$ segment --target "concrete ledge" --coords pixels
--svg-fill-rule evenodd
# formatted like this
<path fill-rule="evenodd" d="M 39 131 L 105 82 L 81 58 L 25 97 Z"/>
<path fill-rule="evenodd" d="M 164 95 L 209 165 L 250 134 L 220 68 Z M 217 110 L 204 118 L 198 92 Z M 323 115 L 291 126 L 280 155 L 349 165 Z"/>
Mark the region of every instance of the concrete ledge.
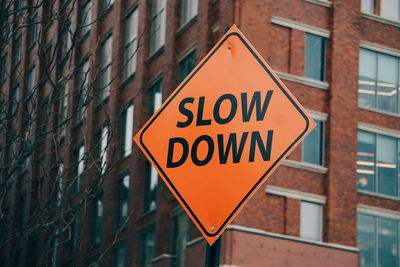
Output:
<path fill-rule="evenodd" d="M 312 87 L 321 89 L 326 90 L 329 88 L 329 83 L 316 80 L 315 80 L 308 78 L 295 75 L 279 71 L 275 71 L 275 72 L 279 78 L 289 81 L 301 84 Z"/>
<path fill-rule="evenodd" d="M 328 38 L 330 37 L 330 31 L 321 28 L 306 24 L 295 21 L 288 19 L 275 16 L 272 16 L 271 23 L 277 25 L 294 29 L 306 32 L 320 36 Z"/>
<path fill-rule="evenodd" d="M 292 198 L 316 203 L 325 204 L 326 200 L 325 196 L 309 193 L 304 192 L 280 187 L 267 185 L 265 191 L 268 194 L 283 196 L 288 198 Z"/>
<path fill-rule="evenodd" d="M 331 7 L 332 3 L 331 1 L 317 0 L 304 0 L 304 1 L 318 5 L 326 7 L 329 7 L 327 8 Z"/>
<path fill-rule="evenodd" d="M 367 19 L 368 19 L 382 23 L 393 26 L 398 27 L 400 27 L 400 22 L 392 20 L 385 18 L 382 17 L 374 14 L 365 13 L 361 13 L 361 17 Z"/>
<path fill-rule="evenodd" d="M 304 170 L 326 174 L 328 171 L 329 170 L 325 167 L 317 165 L 307 163 L 303 162 L 296 161 L 288 159 L 286 159 L 282 161 L 281 165 L 284 166 L 291 167 Z"/>

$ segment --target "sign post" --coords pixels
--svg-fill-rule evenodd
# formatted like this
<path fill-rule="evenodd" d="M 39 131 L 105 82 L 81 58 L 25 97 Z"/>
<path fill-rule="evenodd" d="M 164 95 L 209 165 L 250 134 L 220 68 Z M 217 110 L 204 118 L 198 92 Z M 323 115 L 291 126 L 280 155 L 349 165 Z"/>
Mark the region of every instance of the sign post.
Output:
<path fill-rule="evenodd" d="M 203 235 L 209 244 L 213 245 L 249 199 L 268 178 L 288 155 L 316 125 L 296 99 L 237 27 L 234 24 L 222 38 L 166 100 L 156 113 L 149 119 L 137 134 L 134 139 L 193 222 Z M 218 246 L 209 248 L 209 255 L 216 255 Z M 215 262 L 210 256 L 210 264 Z"/>

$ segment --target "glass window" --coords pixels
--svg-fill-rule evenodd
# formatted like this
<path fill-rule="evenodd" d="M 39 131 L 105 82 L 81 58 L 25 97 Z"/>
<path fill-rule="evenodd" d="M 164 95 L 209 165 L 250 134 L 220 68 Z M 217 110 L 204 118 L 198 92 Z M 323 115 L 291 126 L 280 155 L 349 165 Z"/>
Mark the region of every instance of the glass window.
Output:
<path fill-rule="evenodd" d="M 134 107 L 131 103 L 123 112 L 122 114 L 121 135 L 121 142 L 122 156 L 125 157 L 131 155 L 132 151 L 133 129 L 134 119 Z"/>
<path fill-rule="evenodd" d="M 377 158 L 376 162 L 377 168 L 378 188 L 378 192 L 386 195 L 395 196 L 397 195 L 397 139 L 381 135 L 377 135 L 376 146 L 376 150 Z"/>
<path fill-rule="evenodd" d="M 390 56 L 383 54 L 378 54 L 378 71 L 377 102 L 377 108 L 380 110 L 388 111 L 393 113 L 397 112 L 397 88 L 398 70 L 397 68 L 398 64 L 398 60 L 396 57 Z"/>
<path fill-rule="evenodd" d="M 73 38 L 71 26 L 71 22 L 69 21 L 67 22 L 66 22 L 62 30 L 61 35 L 61 54 L 63 58 L 67 57 L 71 52 L 72 44 L 72 38 Z"/>
<path fill-rule="evenodd" d="M 305 55 L 305 60 L 304 64 L 305 66 L 304 73 L 305 77 L 322 81 L 326 80 L 325 79 L 325 60 L 326 38 L 307 33 L 306 32 Z"/>
<path fill-rule="evenodd" d="M 110 90 L 111 76 L 112 54 L 112 36 L 109 36 L 103 43 L 101 49 L 101 56 L 100 54 L 101 59 L 100 62 L 101 66 L 100 87 L 100 98 L 103 100 L 107 99 L 109 95 Z"/>
<path fill-rule="evenodd" d="M 195 65 L 195 60 L 196 62 L 195 55 L 195 51 L 192 52 L 179 62 L 179 76 L 178 81 L 179 83 L 183 81 L 188 74 L 194 69 Z"/>
<path fill-rule="evenodd" d="M 368 13 L 373 14 L 374 12 L 374 0 L 362 0 L 361 3 L 361 11 L 364 13 Z"/>
<path fill-rule="evenodd" d="M 32 93 L 36 85 L 36 70 L 35 66 L 28 71 L 27 78 L 27 91 L 30 93 Z"/>
<path fill-rule="evenodd" d="M 56 208 L 60 207 L 62 200 L 62 192 L 63 186 L 62 188 L 64 173 L 64 163 L 59 161 L 58 166 L 56 178 L 54 185 L 54 203 Z"/>
<path fill-rule="evenodd" d="M 173 230 L 172 239 L 172 267 L 185 267 L 186 245 L 189 240 L 189 219 L 185 212 L 180 212 L 179 214 L 173 217 L 173 221 L 172 232 Z"/>
<path fill-rule="evenodd" d="M 358 131 L 358 143 L 357 162 L 357 166 L 358 188 L 360 189 L 370 191 L 375 191 L 375 135 L 364 131 Z"/>
<path fill-rule="evenodd" d="M 156 209 L 157 192 L 158 178 L 158 174 L 155 168 L 148 162 L 147 161 L 145 185 L 144 206 L 144 212 L 148 212 L 152 211 Z"/>
<path fill-rule="evenodd" d="M 162 80 L 160 79 L 152 85 L 149 90 L 149 116 L 150 116 L 156 112 L 161 105 L 162 103 Z"/>
<path fill-rule="evenodd" d="M 358 247 L 360 251 L 360 267 L 375 267 L 398 266 L 399 260 L 399 256 L 398 252 L 399 248 L 399 221 L 391 219 L 375 216 L 359 213 L 357 217 L 357 229 L 358 233 L 357 240 Z"/>
<path fill-rule="evenodd" d="M 74 191 L 75 193 L 79 192 L 82 188 L 82 175 L 84 171 L 85 167 L 85 149 L 84 145 L 81 145 L 76 152 L 76 167 L 75 165 L 76 170 L 75 172 L 76 176 L 73 178 L 75 179 L 74 184 Z"/>
<path fill-rule="evenodd" d="M 138 9 L 136 8 L 127 18 L 125 21 L 125 33 L 124 56 L 124 69 L 123 73 L 124 77 L 122 78 L 126 79 L 135 73 L 136 69 L 137 54 L 138 42 Z"/>
<path fill-rule="evenodd" d="M 69 249 L 70 251 L 70 256 L 71 258 L 75 258 L 76 257 L 78 252 L 79 232 L 79 214 L 75 214 L 74 216 L 75 216 L 72 220 L 71 224 L 70 245 Z"/>
<path fill-rule="evenodd" d="M 128 208 L 130 179 L 130 175 L 126 173 L 118 182 L 118 201 L 117 220 L 117 224 L 118 228 L 119 228 L 125 225 L 128 217 Z"/>
<path fill-rule="evenodd" d="M 399 85 L 399 70 L 398 66 L 399 62 L 399 58 L 365 49 L 360 49 L 359 74 L 359 106 L 362 107 L 376 109 L 392 113 L 399 114 L 399 105 L 398 92 L 396 89 Z"/>
<path fill-rule="evenodd" d="M 400 21 L 400 1 L 398 0 L 381 0 L 381 16 L 385 18 L 397 21 Z"/>
<path fill-rule="evenodd" d="M 59 117 L 58 125 L 60 132 L 60 133 L 63 137 L 65 134 L 67 118 L 68 118 L 68 92 L 66 87 L 65 86 L 61 88 L 61 91 L 59 101 Z"/>
<path fill-rule="evenodd" d="M 107 161 L 107 157 L 108 143 L 109 133 L 108 126 L 104 126 L 101 132 L 100 149 L 100 154 L 99 152 L 100 160 L 100 166 L 101 170 L 100 173 L 103 174 L 105 173 L 106 169 Z"/>
<path fill-rule="evenodd" d="M 34 45 L 37 39 L 37 34 L 38 18 L 37 14 L 33 14 L 29 19 L 28 36 L 28 47 L 30 47 Z"/>
<path fill-rule="evenodd" d="M 166 4 L 166 0 L 152 0 L 151 17 L 151 21 L 150 44 L 150 54 L 152 54 L 162 47 L 164 45 L 165 41 L 166 18 L 166 9 L 165 11 Z"/>
<path fill-rule="evenodd" d="M 181 0 L 181 25 L 184 25 L 197 15 L 198 11 L 198 0 Z"/>
<path fill-rule="evenodd" d="M 322 213 L 323 215 L 322 205 L 303 201 L 301 202 L 300 225 L 300 237 L 320 241 L 322 241 L 322 226 L 323 218 Z"/>
<path fill-rule="evenodd" d="M 103 0 L 103 10 L 105 11 L 109 9 L 114 4 L 114 0 Z"/>
<path fill-rule="evenodd" d="M 86 60 L 83 64 L 81 68 L 80 77 L 80 87 L 78 91 L 78 97 L 77 95 L 78 101 L 77 100 L 78 105 L 77 112 L 78 117 L 77 120 L 78 123 L 82 121 L 83 120 L 86 113 L 88 102 L 89 78 L 89 60 Z"/>
<path fill-rule="evenodd" d="M 152 263 L 154 250 L 155 238 L 154 232 L 154 228 L 151 228 L 147 230 L 142 234 L 141 247 L 141 267 L 152 267 Z"/>
<path fill-rule="evenodd" d="M 399 140 L 391 137 L 363 131 L 359 131 L 358 134 L 357 170 L 358 182 L 358 188 L 364 190 L 378 193 L 394 197 L 399 196 L 398 189 L 398 184 L 399 172 L 398 170 Z"/>
<path fill-rule="evenodd" d="M 83 6 L 82 8 L 81 25 L 81 35 L 82 37 L 86 35 L 90 30 L 91 29 L 92 17 L 92 3 L 91 1 L 87 1 Z"/>
<path fill-rule="evenodd" d="M 370 108 L 375 108 L 376 84 L 376 78 L 377 56 L 375 52 L 364 49 L 360 49 L 359 72 L 359 98 L 358 100 L 359 106 Z"/>
<path fill-rule="evenodd" d="M 314 120 L 317 124 L 316 126 L 304 140 L 303 142 L 302 153 L 302 160 L 305 162 L 323 166 L 324 162 L 323 157 L 324 151 L 323 147 L 324 143 L 324 122 L 319 120 Z"/>
<path fill-rule="evenodd" d="M 91 227 L 92 231 L 92 243 L 97 244 L 101 242 L 102 234 L 103 214 L 103 199 L 102 194 L 98 194 L 94 200 L 93 205 L 93 223 Z"/>
<path fill-rule="evenodd" d="M 21 59 L 22 49 L 22 35 L 20 35 L 15 39 L 14 44 L 14 59 L 13 66 L 14 66 L 18 65 Z"/>
<path fill-rule="evenodd" d="M 4 83 L 7 77 L 7 54 L 4 54 L 0 59 L 0 85 Z"/>
<path fill-rule="evenodd" d="M 119 245 L 115 251 L 114 258 L 114 266 L 117 267 L 124 267 L 125 265 L 126 249 L 125 245 Z"/>

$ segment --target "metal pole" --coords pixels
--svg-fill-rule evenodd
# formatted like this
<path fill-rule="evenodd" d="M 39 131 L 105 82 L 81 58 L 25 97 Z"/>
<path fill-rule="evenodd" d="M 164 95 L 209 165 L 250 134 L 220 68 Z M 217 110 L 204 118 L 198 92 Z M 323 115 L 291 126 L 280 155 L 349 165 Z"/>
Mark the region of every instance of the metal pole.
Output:
<path fill-rule="evenodd" d="M 214 243 L 212 246 L 211 246 L 207 244 L 206 258 L 205 267 L 219 267 L 220 259 L 221 240 L 221 239 L 222 234 Z"/>

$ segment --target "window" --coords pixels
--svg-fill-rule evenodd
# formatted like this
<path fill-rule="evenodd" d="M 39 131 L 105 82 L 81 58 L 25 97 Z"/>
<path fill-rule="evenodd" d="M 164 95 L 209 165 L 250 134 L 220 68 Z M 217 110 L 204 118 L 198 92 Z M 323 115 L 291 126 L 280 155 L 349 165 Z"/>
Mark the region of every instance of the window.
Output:
<path fill-rule="evenodd" d="M 114 0 L 103 0 L 102 2 L 103 6 L 103 10 L 106 11 L 111 8 L 111 7 L 114 3 Z"/>
<path fill-rule="evenodd" d="M 102 234 L 103 214 L 103 200 L 102 195 L 100 192 L 95 198 L 93 204 L 93 224 L 91 225 L 92 233 L 92 242 L 93 244 L 97 244 L 101 242 Z"/>
<path fill-rule="evenodd" d="M 143 233 L 142 232 L 141 249 L 141 262 L 140 266 L 143 267 L 152 267 L 152 263 L 154 250 L 155 238 L 154 232 L 154 228 L 153 227 L 148 229 Z"/>
<path fill-rule="evenodd" d="M 381 16 L 385 18 L 397 21 L 400 21 L 400 1 L 398 0 L 381 0 Z"/>
<path fill-rule="evenodd" d="M 398 188 L 398 175 L 399 175 L 397 158 L 400 154 L 399 147 L 399 140 L 395 138 L 359 130 L 358 135 L 357 169 L 358 185 L 358 189 L 396 197 L 399 197 Z"/>
<path fill-rule="evenodd" d="M 150 87 L 149 92 L 149 116 L 150 116 L 155 113 L 162 103 L 162 80 L 160 79 L 157 81 Z"/>
<path fill-rule="evenodd" d="M 184 25 L 197 15 L 198 11 L 198 0 L 181 0 L 181 25 Z"/>
<path fill-rule="evenodd" d="M 36 69 L 34 65 L 28 72 L 27 75 L 27 93 L 29 94 L 33 93 L 34 87 L 35 89 L 36 81 Z"/>
<path fill-rule="evenodd" d="M 77 97 L 78 99 L 77 104 L 78 102 L 77 115 L 77 123 L 78 123 L 82 122 L 86 113 L 88 102 L 89 78 L 89 60 L 86 60 L 82 65 L 80 75 L 80 85 L 79 92 Z"/>
<path fill-rule="evenodd" d="M 125 265 L 126 249 L 125 245 L 120 245 L 116 248 L 114 256 L 114 265 L 112 266 L 119 267 L 124 267 Z"/>
<path fill-rule="evenodd" d="M 189 240 L 189 219 L 185 212 L 182 211 L 177 215 L 173 217 L 173 221 L 172 230 L 173 231 L 172 238 L 172 267 L 184 267 L 185 265 L 186 245 Z"/>
<path fill-rule="evenodd" d="M 190 72 L 194 69 L 195 65 L 195 60 L 196 62 L 195 55 L 195 51 L 192 51 L 183 59 L 179 62 L 179 76 L 178 81 L 179 83 L 183 81 Z"/>
<path fill-rule="evenodd" d="M 398 266 L 399 260 L 398 247 L 399 249 L 399 222 L 398 220 L 358 213 L 357 220 L 357 228 L 358 234 L 357 239 L 358 247 L 360 251 L 359 261 L 361 267 L 381 267 Z"/>
<path fill-rule="evenodd" d="M 76 149 L 75 156 L 76 161 L 75 168 L 76 168 L 75 172 L 74 183 L 74 192 L 77 193 L 81 190 L 82 186 L 82 175 L 84 171 L 85 167 L 85 148 L 83 144 L 82 145 L 81 144 L 77 150 Z"/>
<path fill-rule="evenodd" d="M 163 46 L 165 42 L 166 15 L 166 9 L 165 11 L 166 4 L 166 0 L 152 0 L 151 17 L 151 21 L 150 44 L 150 54 L 153 54 Z"/>
<path fill-rule="evenodd" d="M 62 188 L 64 173 L 64 164 L 62 161 L 57 164 L 57 172 L 56 179 L 54 183 L 54 204 L 55 208 L 56 208 L 60 207 L 62 200 Z"/>
<path fill-rule="evenodd" d="M 79 215 L 78 213 L 73 215 L 76 217 L 73 217 L 71 224 L 71 228 L 69 248 L 69 254 L 71 258 L 75 258 L 77 255 L 79 247 L 78 248 L 79 240 Z"/>
<path fill-rule="evenodd" d="M 14 44 L 14 53 L 13 66 L 17 66 L 20 62 L 21 61 L 22 47 L 22 36 L 21 34 L 15 39 Z"/>
<path fill-rule="evenodd" d="M 374 0 L 361 0 L 361 11 L 364 13 L 368 13 L 373 14 L 374 12 Z"/>
<path fill-rule="evenodd" d="M 92 14 L 91 16 L 92 10 L 92 3 L 91 1 L 87 1 L 83 6 L 82 8 L 81 25 L 81 37 L 87 36 L 85 35 L 88 34 L 91 28 L 92 18 Z"/>
<path fill-rule="evenodd" d="M 28 47 L 32 47 L 35 43 L 37 39 L 37 26 L 39 22 L 38 23 L 38 18 L 37 14 L 34 14 L 30 16 L 28 23 L 29 24 L 28 31 Z"/>
<path fill-rule="evenodd" d="M 300 226 L 300 237 L 318 241 L 322 241 L 322 226 L 323 218 L 322 213 L 323 215 L 322 205 L 320 204 L 303 201 L 301 203 Z"/>
<path fill-rule="evenodd" d="M 100 62 L 101 66 L 100 87 L 100 96 L 101 100 L 104 100 L 108 98 L 110 90 L 111 76 L 112 54 L 112 36 L 109 36 L 103 43 L 101 49 L 101 56 L 100 54 L 101 59 Z"/>
<path fill-rule="evenodd" d="M 48 261 L 49 259 L 47 266 L 53 267 L 57 267 L 58 263 L 58 252 L 60 244 L 59 239 L 59 230 L 57 227 L 53 232 L 51 238 L 50 251 Z"/>
<path fill-rule="evenodd" d="M 148 162 L 147 163 L 146 170 L 144 200 L 144 213 L 152 211 L 156 209 L 157 190 L 158 180 L 158 174 L 155 168 Z"/>
<path fill-rule="evenodd" d="M 59 114 L 58 112 L 59 118 L 58 125 L 60 133 L 63 137 L 64 135 L 65 137 L 66 125 L 68 117 L 67 111 L 68 113 L 68 92 L 66 87 L 64 85 L 61 89 L 61 91 L 59 101 Z"/>
<path fill-rule="evenodd" d="M 128 217 L 128 207 L 129 193 L 130 179 L 130 175 L 126 174 L 119 179 L 118 184 L 118 193 L 117 198 L 118 198 L 117 219 L 117 228 L 120 228 L 126 224 L 126 221 Z"/>
<path fill-rule="evenodd" d="M 317 124 L 316 126 L 304 140 L 302 148 L 302 160 L 305 162 L 322 166 L 324 163 L 324 122 L 320 120 L 314 120 Z"/>
<path fill-rule="evenodd" d="M 326 61 L 325 63 L 326 54 L 325 56 L 326 44 L 326 38 L 307 33 L 306 33 L 305 56 L 305 61 L 304 65 L 305 65 L 304 73 L 305 77 L 317 80 L 324 81 L 325 79 L 325 67 Z"/>
<path fill-rule="evenodd" d="M 62 28 L 61 37 L 61 55 L 62 59 L 65 59 L 70 53 L 70 51 L 72 47 L 72 40 L 73 36 L 72 35 L 71 22 L 69 21 L 67 22 L 66 22 L 63 29 Z"/>
<path fill-rule="evenodd" d="M 107 160 L 107 155 L 108 143 L 109 133 L 108 126 L 104 126 L 100 134 L 100 148 L 99 152 L 100 164 L 100 169 L 101 167 L 100 174 L 102 175 L 104 174 L 106 170 Z"/>
<path fill-rule="evenodd" d="M 359 98 L 358 102 L 360 107 L 375 109 L 387 112 L 399 114 L 399 107 L 398 93 L 396 89 L 399 85 L 399 69 L 398 71 L 399 58 L 392 56 L 365 49 L 360 49 L 359 74 Z"/>
<path fill-rule="evenodd" d="M 121 147 L 122 157 L 126 157 L 130 155 L 131 155 L 132 151 L 133 129 L 134 119 L 134 107 L 131 103 L 122 113 L 121 134 Z"/>
<path fill-rule="evenodd" d="M 135 73 L 136 69 L 137 54 L 138 42 L 138 7 L 125 19 L 125 32 L 124 55 L 124 64 L 123 77 L 125 81 L 129 77 Z"/>
<path fill-rule="evenodd" d="M 4 54 L 0 59 L 0 85 L 4 83 L 7 77 L 7 54 Z"/>

